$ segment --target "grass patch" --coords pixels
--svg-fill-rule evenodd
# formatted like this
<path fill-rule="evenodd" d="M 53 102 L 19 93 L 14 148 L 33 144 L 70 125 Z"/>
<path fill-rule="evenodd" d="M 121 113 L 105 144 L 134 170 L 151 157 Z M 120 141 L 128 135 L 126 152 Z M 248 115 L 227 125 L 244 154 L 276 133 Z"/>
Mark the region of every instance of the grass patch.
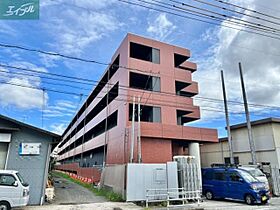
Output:
<path fill-rule="evenodd" d="M 123 200 L 121 195 L 117 193 L 103 189 L 98 189 L 91 184 L 86 183 L 82 182 L 79 180 L 74 179 L 68 175 L 66 174 L 55 171 L 53 171 L 52 174 L 54 176 L 56 176 L 64 178 L 70 181 L 80 185 L 94 193 L 94 194 L 98 196 L 102 196 L 106 198 L 107 200 L 115 202 L 122 202 L 125 200 Z"/>

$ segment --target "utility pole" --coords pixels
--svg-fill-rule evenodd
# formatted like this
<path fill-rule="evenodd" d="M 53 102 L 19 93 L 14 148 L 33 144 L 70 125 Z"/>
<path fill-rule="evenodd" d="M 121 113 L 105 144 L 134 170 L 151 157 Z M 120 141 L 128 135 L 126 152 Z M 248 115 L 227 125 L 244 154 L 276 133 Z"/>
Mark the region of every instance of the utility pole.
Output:
<path fill-rule="evenodd" d="M 45 103 L 45 90 L 43 87 L 42 92 L 42 113 L 40 114 L 42 114 L 41 118 L 42 122 L 42 130 L 44 127 L 44 117 Z"/>
<path fill-rule="evenodd" d="M 141 145 L 141 128 L 140 117 L 141 113 L 140 104 L 141 99 L 139 95 L 138 98 L 138 116 L 137 114 L 138 118 L 138 163 L 141 163 L 142 162 L 142 158 Z"/>
<path fill-rule="evenodd" d="M 244 105 L 246 117 L 248 131 L 248 135 L 251 152 L 252 162 L 255 166 L 257 164 L 256 159 L 255 146 L 254 144 L 252 132 L 250 119 L 248 106 L 246 92 L 244 82 L 243 76 L 241 63 L 239 62 L 240 77 L 241 81 L 242 90 Z"/>
<path fill-rule="evenodd" d="M 223 72 L 222 70 L 221 72 L 222 87 L 223 93 L 224 103 L 225 113 L 227 129 L 228 139 L 229 150 L 230 158 L 230 164 L 234 164 L 233 149 L 231 133 L 230 126 L 228 110 L 227 101 L 226 91 L 224 79 Z"/>
<path fill-rule="evenodd" d="M 106 86 L 107 84 L 106 99 L 106 111 L 105 128 L 105 134 L 103 153 L 103 169 L 105 168 L 106 164 L 107 147 L 108 141 L 108 137 L 109 133 L 107 132 L 108 130 L 108 123 L 109 109 L 108 104 L 109 106 L 109 91 L 110 85 L 109 81 L 110 79 L 110 75 L 111 67 L 109 67 L 107 75 L 107 82 Z"/>
<path fill-rule="evenodd" d="M 135 96 L 133 96 L 133 103 L 132 118 L 131 133 L 131 146 L 130 153 L 131 151 L 130 158 L 130 163 L 134 162 L 133 161 L 134 153 L 134 142 L 135 138 L 134 137 L 135 121 Z"/>

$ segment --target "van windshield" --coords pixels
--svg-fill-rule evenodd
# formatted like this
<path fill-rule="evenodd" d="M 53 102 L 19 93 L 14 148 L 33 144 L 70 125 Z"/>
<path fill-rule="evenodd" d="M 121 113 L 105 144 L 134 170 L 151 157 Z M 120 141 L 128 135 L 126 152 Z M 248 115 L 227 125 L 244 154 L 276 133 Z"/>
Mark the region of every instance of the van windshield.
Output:
<path fill-rule="evenodd" d="M 18 173 L 16 173 L 17 176 L 21 183 L 24 187 L 27 187 L 29 184 L 26 182 L 25 181 L 22 176 Z"/>
<path fill-rule="evenodd" d="M 251 169 L 253 170 L 248 170 L 249 173 L 255 177 L 265 176 L 262 172 L 261 170 L 257 169 Z"/>
<path fill-rule="evenodd" d="M 252 176 L 249 172 L 243 171 L 239 171 L 240 174 L 245 181 L 250 183 L 254 182 L 258 182 L 258 180 Z"/>

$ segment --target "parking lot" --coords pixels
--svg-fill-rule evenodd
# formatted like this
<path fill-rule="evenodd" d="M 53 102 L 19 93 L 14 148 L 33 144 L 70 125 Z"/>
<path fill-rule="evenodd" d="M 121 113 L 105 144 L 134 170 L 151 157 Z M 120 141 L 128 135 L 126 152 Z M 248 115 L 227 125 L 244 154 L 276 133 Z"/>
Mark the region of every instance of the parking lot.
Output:
<path fill-rule="evenodd" d="M 263 205 L 254 205 L 250 206 L 240 202 L 226 201 L 206 201 L 202 202 L 199 206 L 196 204 L 190 204 L 183 207 L 169 207 L 171 208 L 153 207 L 149 209 L 165 210 L 169 209 L 180 210 L 208 210 L 235 210 L 239 209 L 246 210 L 279 210 L 280 204 L 280 198 L 272 198 L 269 204 Z M 135 205 L 135 204 L 131 203 L 126 203 L 106 202 L 101 203 L 94 203 L 82 204 L 56 205 L 58 204 L 43 206 L 30 206 L 20 209 L 16 209 L 19 210 L 75 210 L 93 210 L 91 209 L 98 210 L 137 210 L 146 209 Z"/>
<path fill-rule="evenodd" d="M 16 210 L 70 210 L 131 210 L 135 210 L 146 209 L 132 203 L 120 202 L 108 202 L 105 198 L 98 196 L 94 195 L 91 191 L 76 184 L 66 179 L 58 177 L 55 177 L 55 183 L 56 195 L 55 199 L 52 203 L 48 203 L 42 206 L 29 206 L 22 208 L 17 208 Z M 221 200 L 205 200 L 198 205 L 197 203 L 187 205 L 178 207 L 173 206 L 168 208 L 159 206 L 151 207 L 148 209 L 168 210 L 166 209 L 185 210 L 195 210 L 199 209 L 210 210 L 235 210 L 239 209 L 246 210 L 278 210 L 280 206 L 280 198 L 272 198 L 267 205 L 248 205 L 242 202 L 231 201 Z"/>

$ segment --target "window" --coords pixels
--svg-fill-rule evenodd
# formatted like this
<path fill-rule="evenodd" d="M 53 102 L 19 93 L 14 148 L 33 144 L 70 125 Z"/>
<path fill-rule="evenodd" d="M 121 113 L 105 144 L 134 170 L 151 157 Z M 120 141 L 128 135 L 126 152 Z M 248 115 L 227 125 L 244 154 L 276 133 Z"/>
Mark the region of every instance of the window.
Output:
<path fill-rule="evenodd" d="M 10 175 L 0 175 L 0 185 L 9 186 L 13 186 L 16 180 L 14 176 Z"/>
<path fill-rule="evenodd" d="M 160 63 L 160 50 L 147 46 L 131 42 L 130 43 L 130 57 L 146 61 L 152 62 L 158 64 Z"/>
<path fill-rule="evenodd" d="M 207 180 L 212 180 L 213 178 L 213 172 L 211 171 L 206 171 L 205 173 L 204 171 L 203 178 Z"/>
<path fill-rule="evenodd" d="M 214 176 L 213 179 L 216 180 L 225 181 L 225 173 L 223 172 L 214 172 Z"/>
<path fill-rule="evenodd" d="M 175 111 L 177 112 L 177 125 L 183 125 L 188 122 L 194 121 L 196 119 L 188 117 L 187 115 L 193 112 L 190 111 L 180 110 Z"/>
<path fill-rule="evenodd" d="M 184 55 L 176 54 L 175 52 L 174 57 L 174 67 L 179 68 L 180 68 L 180 65 L 186 61 L 188 58 L 189 60 L 189 57 Z"/>
<path fill-rule="evenodd" d="M 230 157 L 226 157 L 224 158 L 225 164 L 230 164 Z M 237 156 L 238 157 L 234 157 L 234 164 L 239 164 L 239 157 Z"/>
<path fill-rule="evenodd" d="M 240 175 L 236 172 L 230 172 L 229 177 L 231 182 L 232 181 L 238 182 L 240 178 Z"/>
<path fill-rule="evenodd" d="M 175 81 L 175 85 L 176 95 L 187 97 L 192 97 L 198 94 L 196 93 L 195 93 L 184 91 L 184 89 L 190 85 L 192 84 L 184 82 L 179 81 Z"/>
<path fill-rule="evenodd" d="M 145 106 L 141 105 L 140 107 L 141 113 L 140 117 L 140 121 L 147 122 L 161 122 L 161 108 L 159 107 Z M 132 115 L 133 105 L 131 104 L 129 104 L 129 120 L 132 121 Z M 138 111 L 138 105 L 135 105 L 135 121 L 138 121 L 138 115 L 137 117 Z"/>
<path fill-rule="evenodd" d="M 143 74 L 133 73 L 135 72 L 130 72 L 130 80 L 129 78 L 130 83 L 130 87 L 144 90 L 148 90 L 158 92 L 160 92 L 160 77 L 157 77 Z"/>

